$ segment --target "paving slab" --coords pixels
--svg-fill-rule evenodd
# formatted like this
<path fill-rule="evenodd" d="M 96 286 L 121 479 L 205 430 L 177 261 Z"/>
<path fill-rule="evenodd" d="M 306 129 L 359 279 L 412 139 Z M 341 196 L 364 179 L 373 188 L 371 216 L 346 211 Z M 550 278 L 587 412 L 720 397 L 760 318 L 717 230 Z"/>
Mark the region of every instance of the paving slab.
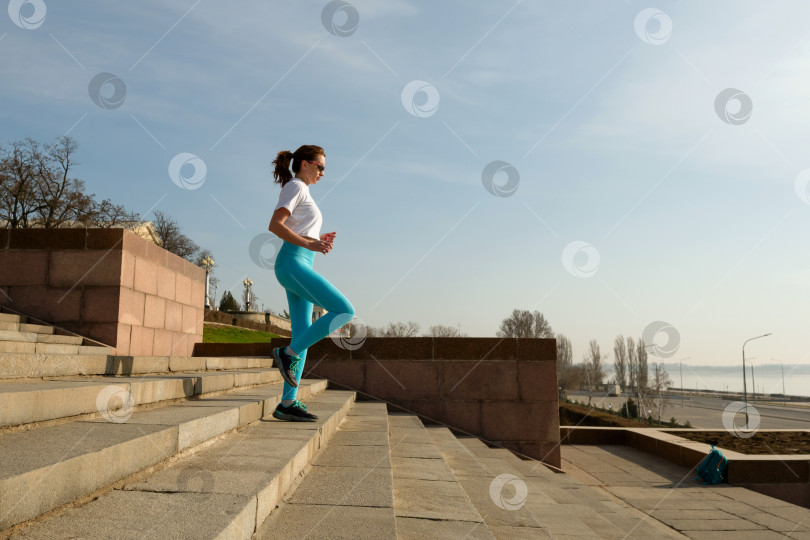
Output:
<path fill-rule="evenodd" d="M 391 472 L 390 468 L 374 468 L 370 470 L 362 468 L 340 467 L 333 468 L 327 467 L 314 467 L 308 472 L 305 480 L 285 502 L 293 504 L 310 504 L 344 506 L 393 507 Z"/>
<path fill-rule="evenodd" d="M 470 540 L 492 540 L 496 538 L 483 522 L 426 519 L 406 517 L 396 517 L 397 537 L 402 540 L 421 540 L 427 538 L 434 538 L 438 539 L 455 538 Z M 501 534 L 500 538 L 513 538 L 510 536 Z M 530 538 L 544 538 L 541 536 L 534 536 Z M 512 531 L 504 531 L 508 533 Z"/>
<path fill-rule="evenodd" d="M 330 442 L 330 445 L 339 446 L 383 446 L 388 447 L 389 443 L 387 434 L 382 431 L 338 431 Z"/>
<path fill-rule="evenodd" d="M 786 535 L 772 531 L 761 530 L 745 531 L 687 531 L 684 533 L 687 538 L 698 540 L 785 540 Z"/>
<path fill-rule="evenodd" d="M 356 467 L 359 465 L 371 465 L 375 467 L 390 468 L 391 464 L 388 447 L 382 446 L 336 446 L 331 444 L 314 458 L 312 462 L 314 466 L 331 467 Z"/>
<path fill-rule="evenodd" d="M 412 517 L 429 519 L 480 522 L 482 518 L 472 505 L 465 491 L 457 481 L 444 481 L 398 478 L 395 483 L 394 490 L 394 497 L 397 502 L 396 507 L 396 515 L 400 517 Z"/>
<path fill-rule="evenodd" d="M 391 460 L 394 476 L 396 478 L 447 481 L 456 481 L 456 477 L 442 459 L 429 459 L 391 456 Z"/>
<path fill-rule="evenodd" d="M 404 428 L 410 428 L 420 430 L 424 430 L 424 425 L 418 417 L 412 414 L 406 413 L 390 413 L 388 416 L 388 423 L 391 429 Z"/>
<path fill-rule="evenodd" d="M 346 431 L 381 431 L 387 433 L 388 431 L 388 425 L 386 419 L 377 417 L 357 416 L 358 420 L 350 425 L 345 426 L 341 426 L 341 430 Z"/>
<path fill-rule="evenodd" d="M 284 511 L 272 514 L 255 536 L 255 540 L 288 540 L 296 538 L 305 538 L 313 540 L 325 540 L 338 539 L 353 540 L 358 538 L 381 539 L 394 539 L 399 538 L 392 508 L 344 506 L 340 507 L 304 504 L 285 505 Z"/>
<path fill-rule="evenodd" d="M 406 442 L 412 444 L 421 444 L 435 446 L 432 440 L 429 436 L 425 428 L 420 429 L 411 427 L 403 428 L 392 427 L 388 429 L 392 440 L 402 442 Z"/>
<path fill-rule="evenodd" d="M 349 411 L 348 416 L 371 416 L 382 417 L 387 414 L 387 406 L 384 402 L 368 401 L 360 401 L 355 403 Z"/>
<path fill-rule="evenodd" d="M 395 457 L 409 457 L 427 459 L 442 459 L 441 454 L 433 444 L 409 443 L 407 439 L 397 439 L 393 437 L 390 439 L 391 451 L 391 455 Z"/>
<path fill-rule="evenodd" d="M 665 521 L 666 524 L 681 532 L 692 531 L 734 531 L 757 530 L 765 530 L 763 526 L 741 518 L 735 519 L 721 519 L 699 520 L 688 520 L 686 519 Z"/>
<path fill-rule="evenodd" d="M 150 538 L 249 538 L 255 526 L 255 505 L 251 506 L 247 497 L 217 494 L 181 493 L 154 493 L 116 490 L 81 507 L 68 510 L 58 518 L 38 523 L 17 532 L 11 538 L 41 539 L 64 538 L 83 538 L 105 540 L 112 538 L 131 540 Z"/>
<path fill-rule="evenodd" d="M 552 535 L 547 529 L 530 527 L 519 527 L 499 525 L 494 525 L 489 528 L 497 539 L 526 540 L 550 538 L 551 539 L 560 539 L 561 535 Z M 576 538 L 582 540 L 588 536 L 576 536 Z"/>

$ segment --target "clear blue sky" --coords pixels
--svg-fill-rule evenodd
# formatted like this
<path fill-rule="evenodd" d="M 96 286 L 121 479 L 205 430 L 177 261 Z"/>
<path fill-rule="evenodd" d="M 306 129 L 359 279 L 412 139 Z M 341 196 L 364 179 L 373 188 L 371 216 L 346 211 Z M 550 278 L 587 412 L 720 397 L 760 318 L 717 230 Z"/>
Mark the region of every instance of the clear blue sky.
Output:
<path fill-rule="evenodd" d="M 749 344 L 745 352 L 758 362 L 808 363 L 808 330 L 810 200 L 801 172 L 810 167 L 810 44 L 806 24 L 810 11 L 805 2 L 641 2 L 630 0 L 562 2 L 354 1 L 335 10 L 331 34 L 322 20 L 327 2 L 242 1 L 237 4 L 207 0 L 118 2 L 45 0 L 20 6 L 22 18 L 0 17 L 3 120 L 0 137 L 6 142 L 30 136 L 45 142 L 67 132 L 81 144 L 75 172 L 99 198 L 109 197 L 148 218 L 160 209 L 179 221 L 187 235 L 214 253 L 220 286 L 238 296 L 243 278 L 250 277 L 264 306 L 280 312 L 287 302 L 271 271 L 255 266 L 247 248 L 266 228 L 280 189 L 271 180 L 269 164 L 279 150 L 315 143 L 327 149 L 327 175 L 312 191 L 324 215 L 324 231 L 338 231 L 334 251 L 316 257 L 316 267 L 348 296 L 365 322 L 376 327 L 394 321 L 457 325 L 471 336 L 494 336 L 500 321 L 516 308 L 540 311 L 573 342 L 575 360 L 580 360 L 591 338 L 609 352 L 616 334 L 640 336 L 650 323 L 663 320 L 678 329 L 678 349 L 666 360 L 702 364 L 737 364 L 744 339 L 771 331 L 775 335 Z M 183 151 L 197 156 L 207 165 L 205 180 L 195 189 L 181 189 L 168 176 L 169 161 Z M 496 159 L 510 164 L 519 175 L 516 192 L 497 197 L 485 189 L 481 172 Z M 105 110 L 89 98 L 89 81 L 107 71 L 125 83 L 126 93 L 115 97 L 111 82 L 101 86 L 102 97 L 124 101 Z M 716 97 L 730 87 L 744 94 L 716 108 Z M 495 175 L 493 191 L 506 189 L 507 172 Z M 411 98 L 402 91 L 421 87 Z"/>

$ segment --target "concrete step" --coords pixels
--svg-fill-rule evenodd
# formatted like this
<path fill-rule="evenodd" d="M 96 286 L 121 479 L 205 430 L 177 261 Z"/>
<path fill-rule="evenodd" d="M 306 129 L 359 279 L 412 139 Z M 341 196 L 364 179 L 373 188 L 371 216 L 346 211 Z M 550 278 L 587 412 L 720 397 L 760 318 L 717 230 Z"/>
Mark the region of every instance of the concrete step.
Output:
<path fill-rule="evenodd" d="M 493 539 L 494 537 L 462 486 L 445 461 L 419 418 L 413 414 L 391 413 L 389 417 L 389 433 L 394 485 L 394 504 L 398 536 L 402 538 L 450 538 Z"/>
<path fill-rule="evenodd" d="M 326 447 L 313 459 L 312 466 L 300 482 L 283 499 L 278 508 L 270 516 L 254 537 L 258 540 L 301 538 L 315 539 L 354 538 L 397 539 L 397 525 L 395 521 L 392 470 L 389 449 L 387 412 L 385 403 L 363 402 L 354 404 L 338 431 Z"/>
<path fill-rule="evenodd" d="M 51 333 L 46 333 L 15 330 L 6 330 L 0 329 L 0 341 L 27 342 L 81 344 L 83 338 L 75 336 L 64 336 Z"/>
<path fill-rule="evenodd" d="M 568 535 L 592 539 L 599 538 L 590 528 L 567 515 L 556 503 L 536 488 L 532 491 L 523 478 L 516 475 L 514 470 L 493 454 L 480 456 L 473 453 L 447 429 L 429 427 L 428 432 L 444 458 L 483 518 L 485 523 L 496 538 L 524 537 L 541 538 L 563 535 Z M 544 510 L 543 519 L 538 519 L 528 507 L 530 503 Z"/>
<path fill-rule="evenodd" d="M 108 348 L 83 346 L 78 354 L 67 354 L 51 352 L 0 352 L 0 379 L 48 378 L 53 377 L 70 377 L 84 375 L 128 375 L 168 373 L 200 371 L 270 368 L 273 364 L 272 358 L 260 357 L 180 357 L 160 356 L 156 357 L 110 356 Z M 39 346 L 39 343 L 27 344 Z"/>
<path fill-rule="evenodd" d="M 103 354 L 112 354 L 112 348 L 95 346 L 83 346 L 79 344 L 52 343 L 42 342 L 7 341 L 0 341 L 0 353 L 30 353 L 57 354 L 88 354 L 92 355 Z"/>
<path fill-rule="evenodd" d="M 9 332 L 31 333 L 44 334 L 54 334 L 55 329 L 50 326 L 17 322 L 0 321 L 0 331 Z"/>
<path fill-rule="evenodd" d="M 154 473 L 125 483 L 122 488 L 111 490 L 83 505 L 58 511 L 54 515 L 18 529 L 11 534 L 11 538 L 174 538 L 251 538 L 295 480 L 308 468 L 314 456 L 332 437 L 353 403 L 355 393 L 344 391 L 327 391 L 314 396 L 299 392 L 299 397 L 306 400 L 310 410 L 321 417 L 316 423 L 292 423 L 277 421 L 268 415 L 272 409 L 266 401 L 260 417 L 257 408 L 250 424 L 208 446 L 186 454 Z M 133 427 L 149 432 L 138 439 L 152 439 L 156 444 L 142 444 L 142 449 L 156 458 L 172 451 L 172 437 L 163 426 L 156 427 L 157 417 Z M 340 487 L 340 479 L 324 478 L 318 491 L 327 492 L 327 486 Z M 137 452 L 129 451 L 120 455 L 129 457 L 122 462 L 130 464 L 141 457 Z M 316 517 L 310 514 L 300 521 L 311 525 Z M 220 404 L 208 404 L 199 408 L 218 409 Z M 343 478 L 343 486 L 351 486 L 352 478 Z M 330 507 L 319 507 L 318 512 L 328 512 Z M 114 427 L 129 426 L 129 422 Z"/>
<path fill-rule="evenodd" d="M 584 516 L 594 512 L 612 523 L 620 531 L 617 535 L 615 528 L 608 528 L 612 535 L 606 538 L 686 538 L 681 534 L 647 514 L 640 512 L 605 490 L 588 485 L 571 475 L 554 472 L 535 460 L 524 460 L 505 449 L 491 449 L 491 451 L 501 456 L 516 469 L 517 473 L 529 483 L 535 484 L 554 500 L 564 505 L 572 513 Z M 591 528 L 600 528 L 601 522 L 596 518 L 590 518 L 594 523 Z"/>
<path fill-rule="evenodd" d="M 0 313 L 0 323 L 23 323 L 27 322 L 27 317 L 14 314 L 4 313 Z"/>
<path fill-rule="evenodd" d="M 88 414 L 114 414 L 109 408 L 117 406 L 124 397 L 130 408 L 170 400 L 185 399 L 241 387 L 278 382 L 282 380 L 279 371 L 273 368 L 265 369 L 181 373 L 175 374 L 64 379 L 0 383 L 0 428 L 59 419 Z"/>
<path fill-rule="evenodd" d="M 483 515 L 486 523 L 497 537 L 506 537 L 525 532 L 524 528 L 541 529 L 535 533 L 554 537 L 567 534 L 591 538 L 621 539 L 676 538 L 680 536 L 673 531 L 652 524 L 637 514 L 616 503 L 616 499 L 581 483 L 570 475 L 555 473 L 536 461 L 523 462 L 514 456 L 507 458 L 503 452 L 496 451 L 476 438 L 458 438 L 454 447 L 446 433 L 436 430 L 434 436 L 444 438 L 444 452 L 455 454 L 462 472 L 460 479 L 470 495 Z M 480 495 L 483 488 L 488 490 L 485 497 Z M 473 464 L 478 463 L 478 475 Z"/>

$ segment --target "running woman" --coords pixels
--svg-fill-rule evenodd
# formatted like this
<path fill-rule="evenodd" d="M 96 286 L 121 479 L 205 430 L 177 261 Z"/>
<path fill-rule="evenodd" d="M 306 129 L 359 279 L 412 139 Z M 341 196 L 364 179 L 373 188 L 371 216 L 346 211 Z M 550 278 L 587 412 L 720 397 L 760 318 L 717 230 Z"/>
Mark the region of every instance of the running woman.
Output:
<path fill-rule="evenodd" d="M 293 152 L 281 150 L 273 162 L 275 183 L 281 183 L 281 192 L 268 229 L 284 241 L 275 261 L 275 277 L 286 290 L 292 329 L 292 338 L 289 347 L 272 349 L 274 360 L 285 382 L 282 399 L 273 414 L 275 418 L 288 421 L 316 421 L 317 416 L 307 411 L 306 405 L 296 398 L 308 348 L 334 330 L 348 323 L 354 317 L 354 307 L 339 290 L 312 268 L 316 251 L 326 254 L 333 248 L 336 232 L 320 234 L 322 215 L 310 193 L 310 186 L 315 185 L 325 174 L 325 152 L 320 146 L 304 145 Z M 323 307 L 328 313 L 312 323 L 313 303 Z"/>

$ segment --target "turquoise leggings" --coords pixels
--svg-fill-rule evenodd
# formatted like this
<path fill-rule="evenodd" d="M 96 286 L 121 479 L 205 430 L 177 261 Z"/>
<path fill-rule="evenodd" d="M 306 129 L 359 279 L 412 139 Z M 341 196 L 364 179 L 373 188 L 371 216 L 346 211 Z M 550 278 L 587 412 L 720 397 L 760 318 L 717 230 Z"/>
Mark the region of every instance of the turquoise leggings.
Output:
<path fill-rule="evenodd" d="M 280 284 L 286 289 L 292 330 L 291 349 L 297 353 L 303 361 L 299 363 L 295 381 L 300 382 L 308 348 L 315 343 L 350 321 L 355 313 L 354 307 L 338 289 L 322 276 L 313 270 L 315 252 L 285 241 L 276 258 L 275 265 L 275 275 Z M 287 400 L 296 399 L 297 390 L 285 382 L 282 399 Z M 320 306 L 329 312 L 312 323 L 313 303 Z"/>

